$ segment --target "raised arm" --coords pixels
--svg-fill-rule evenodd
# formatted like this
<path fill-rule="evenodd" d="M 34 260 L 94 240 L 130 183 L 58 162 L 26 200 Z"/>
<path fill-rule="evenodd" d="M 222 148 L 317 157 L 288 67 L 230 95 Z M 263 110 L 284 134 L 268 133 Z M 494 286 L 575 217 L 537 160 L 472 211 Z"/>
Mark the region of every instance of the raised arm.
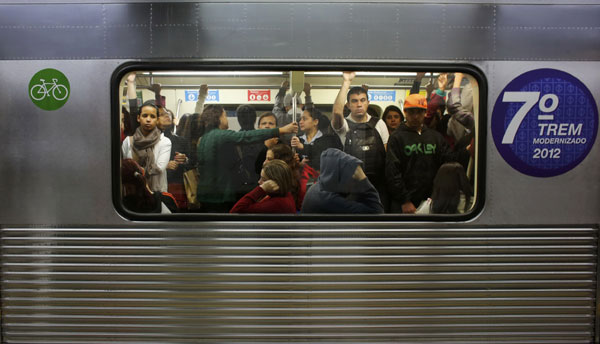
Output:
<path fill-rule="evenodd" d="M 424 72 L 418 72 L 416 76 L 412 86 L 409 94 L 416 94 L 420 92 L 420 88 L 422 80 L 422 79 L 426 73 Z"/>
<path fill-rule="evenodd" d="M 161 91 L 162 89 L 161 84 L 157 84 L 152 84 L 149 89 L 155 93 L 155 103 L 158 107 L 159 106 L 165 107 L 165 104 L 164 97 L 161 96 Z"/>
<path fill-rule="evenodd" d="M 311 91 L 311 84 L 305 82 L 304 85 L 304 89 L 303 89 L 305 96 L 304 104 L 305 108 L 306 109 L 310 110 L 310 109 L 314 108 L 314 103 L 312 102 Z"/>
<path fill-rule="evenodd" d="M 275 100 L 272 112 L 274 113 L 276 117 L 279 124 L 283 124 L 283 119 L 287 113 L 285 109 L 284 100 L 286 92 L 289 87 L 289 81 L 284 80 L 281 85 L 278 92 L 275 97 Z"/>
<path fill-rule="evenodd" d="M 129 106 L 129 114 L 124 116 L 124 120 L 129 123 L 124 127 L 129 130 L 124 132 L 127 137 L 133 135 L 138 125 L 137 121 L 137 117 L 140 111 L 137 101 L 136 84 L 136 76 L 135 72 L 127 74 L 127 94 Z"/>
<path fill-rule="evenodd" d="M 355 72 L 343 72 L 343 81 L 340 89 L 334 103 L 332 111 L 332 126 L 336 131 L 342 128 L 344 119 L 343 115 L 344 105 L 346 102 L 346 96 L 347 94 L 353 79 L 355 78 L 356 74 Z"/>
<path fill-rule="evenodd" d="M 128 100 L 132 100 L 137 99 L 136 88 L 136 73 L 132 72 L 127 75 L 127 94 Z"/>
<path fill-rule="evenodd" d="M 448 111 L 450 115 L 451 115 L 469 130 L 474 130 L 474 117 L 472 113 L 463 110 L 461 104 L 460 87 L 462 80 L 464 76 L 462 73 L 455 73 L 453 85 L 452 90 L 449 97 L 448 106 Z"/>
<path fill-rule="evenodd" d="M 195 109 L 195 113 L 201 114 L 203 111 L 205 101 L 206 97 L 208 94 L 208 88 L 207 84 L 202 84 L 200 87 L 199 91 L 198 98 Z"/>

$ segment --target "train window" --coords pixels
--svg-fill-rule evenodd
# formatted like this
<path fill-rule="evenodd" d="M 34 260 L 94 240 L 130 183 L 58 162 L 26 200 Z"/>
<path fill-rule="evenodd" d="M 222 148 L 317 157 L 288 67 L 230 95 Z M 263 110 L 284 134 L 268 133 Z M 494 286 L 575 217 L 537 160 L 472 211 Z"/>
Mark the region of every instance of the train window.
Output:
<path fill-rule="evenodd" d="M 129 66 L 115 73 L 113 86 L 115 119 L 119 119 L 119 135 L 115 134 L 115 202 L 118 209 L 134 219 L 254 219 L 266 216 L 287 219 L 340 219 L 337 215 L 395 220 L 463 220 L 474 216 L 482 205 L 482 139 L 485 117 L 481 114 L 484 79 L 476 69 L 469 67 L 414 67 L 405 71 L 356 68 L 283 70 L 235 68 L 160 69 Z"/>

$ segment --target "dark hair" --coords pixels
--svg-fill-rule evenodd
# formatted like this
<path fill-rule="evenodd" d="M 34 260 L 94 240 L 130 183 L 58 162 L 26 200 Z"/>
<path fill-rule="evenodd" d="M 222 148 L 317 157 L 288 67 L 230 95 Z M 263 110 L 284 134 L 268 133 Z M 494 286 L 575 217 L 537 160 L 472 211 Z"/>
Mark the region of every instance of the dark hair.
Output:
<path fill-rule="evenodd" d="M 239 106 L 236 110 L 236 114 L 237 118 L 242 130 L 254 130 L 255 128 L 256 117 L 257 117 L 255 109 L 250 105 L 244 104 Z"/>
<path fill-rule="evenodd" d="M 159 113 L 159 106 L 157 106 L 154 100 L 147 100 L 141 105 L 140 110 L 140 112 L 143 107 L 153 107 L 157 112 L 157 117 Z"/>
<path fill-rule="evenodd" d="M 200 116 L 199 123 L 199 133 L 198 137 L 200 137 L 214 129 L 218 128 L 220 124 L 220 118 L 224 110 L 222 106 L 217 104 L 211 104 L 206 106 Z"/>
<path fill-rule="evenodd" d="M 370 116 L 379 118 L 380 117 L 379 113 L 374 105 L 369 105 L 367 108 L 367 112 Z"/>
<path fill-rule="evenodd" d="M 174 114 L 170 109 L 164 108 L 164 111 L 172 118 L 170 119 L 174 121 L 175 120 L 175 116 Z"/>
<path fill-rule="evenodd" d="M 363 94 L 367 95 L 367 100 L 368 98 L 368 91 L 364 88 L 360 86 L 356 86 L 349 89 L 347 96 L 347 102 L 350 102 L 350 95 L 354 94 L 361 95 L 359 94 Z"/>
<path fill-rule="evenodd" d="M 280 189 L 276 193 L 277 195 L 284 196 L 289 192 L 292 192 L 294 189 L 294 180 L 291 168 L 287 163 L 279 159 L 275 159 L 265 163 L 262 170 L 263 170 L 266 177 L 276 182 Z"/>
<path fill-rule="evenodd" d="M 173 112 L 165 107 L 159 106 L 158 107 L 158 117 L 165 115 L 169 116 L 172 122 L 172 125 L 168 128 L 164 129 L 164 132 L 167 137 L 171 137 L 174 127 L 174 116 Z"/>
<path fill-rule="evenodd" d="M 179 136 L 184 137 L 185 129 L 188 122 L 192 117 L 192 115 L 188 113 L 187 113 L 185 114 L 184 114 L 180 117 L 179 122 L 177 126 L 176 134 Z M 187 138 L 189 139 L 189 137 L 185 137 Z"/>
<path fill-rule="evenodd" d="M 128 210 L 139 212 L 153 212 L 157 207 L 157 200 L 147 188 L 147 181 L 143 174 L 143 170 L 137 162 L 132 159 L 124 159 L 121 163 L 121 173 L 123 192 L 122 196 L 123 204 Z"/>
<path fill-rule="evenodd" d="M 275 122 L 277 127 L 277 117 L 274 113 L 270 112 L 265 112 L 260 116 L 258 120 L 258 122 L 259 126 L 263 118 L 267 117 L 271 117 L 271 116 L 275 118 Z"/>
<path fill-rule="evenodd" d="M 290 146 L 286 144 L 280 143 L 275 145 L 268 150 L 273 151 L 274 159 L 278 159 L 284 161 L 290 168 L 292 172 L 293 180 L 293 188 L 292 193 L 296 202 L 297 209 L 301 206 L 300 201 L 298 198 L 299 190 L 300 186 L 299 182 L 300 178 L 300 166 L 298 162 L 295 158 L 295 154 Z"/>
<path fill-rule="evenodd" d="M 126 106 L 122 106 L 121 111 L 123 115 L 122 122 L 123 120 L 123 132 L 125 136 L 133 136 L 139 124 L 134 116 L 131 115 L 129 111 L 124 107 Z"/>
<path fill-rule="evenodd" d="M 193 147 L 195 147 L 199 138 L 203 134 L 203 129 L 200 122 L 200 113 L 195 113 L 188 116 L 183 127 L 181 131 L 181 136 L 187 139 L 191 143 Z M 179 133 L 179 127 L 178 130 Z"/>
<path fill-rule="evenodd" d="M 454 162 L 443 164 L 439 169 L 433 181 L 432 204 L 432 212 L 438 214 L 453 214 L 458 213 L 458 207 L 460 200 L 461 190 L 465 197 L 465 204 L 469 204 L 473 193 L 472 188 L 466 176 L 463 166 L 460 163 Z"/>
<path fill-rule="evenodd" d="M 328 118 L 324 115 L 322 113 L 320 110 L 314 107 L 310 108 L 306 108 L 306 107 L 307 106 L 303 107 L 303 111 L 306 111 L 313 120 L 318 120 L 319 122 L 317 126 L 320 131 L 324 134 L 328 132 L 328 128 L 330 127 L 330 122 Z"/>
<path fill-rule="evenodd" d="M 401 109 L 398 107 L 394 105 L 390 105 L 386 107 L 384 111 L 381 119 L 384 121 L 385 121 L 389 113 L 389 112 L 393 111 L 399 113 L 401 118 L 401 122 L 404 122 L 404 115 Z"/>
<path fill-rule="evenodd" d="M 275 145 L 269 149 L 273 152 L 275 160 L 276 159 L 282 160 L 285 162 L 293 168 L 297 167 L 296 166 L 295 164 L 294 153 L 292 149 L 289 145 L 282 143 L 280 143 Z"/>

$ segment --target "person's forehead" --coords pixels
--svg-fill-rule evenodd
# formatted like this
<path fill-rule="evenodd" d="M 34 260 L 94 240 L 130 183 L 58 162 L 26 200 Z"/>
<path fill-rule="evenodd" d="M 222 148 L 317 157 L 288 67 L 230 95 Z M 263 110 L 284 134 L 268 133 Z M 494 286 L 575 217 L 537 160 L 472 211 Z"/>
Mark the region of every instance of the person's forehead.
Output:
<path fill-rule="evenodd" d="M 367 94 L 363 93 L 359 93 L 359 94 L 354 93 L 349 96 L 350 99 L 365 99 L 367 98 Z"/>
<path fill-rule="evenodd" d="M 263 117 L 260 121 L 260 123 L 266 122 L 268 121 L 273 122 L 275 121 L 275 117 L 270 115 L 268 116 Z"/>
<path fill-rule="evenodd" d="M 143 106 L 141 110 L 141 114 L 148 114 L 146 113 L 156 114 L 156 108 L 155 108 L 151 106 Z"/>

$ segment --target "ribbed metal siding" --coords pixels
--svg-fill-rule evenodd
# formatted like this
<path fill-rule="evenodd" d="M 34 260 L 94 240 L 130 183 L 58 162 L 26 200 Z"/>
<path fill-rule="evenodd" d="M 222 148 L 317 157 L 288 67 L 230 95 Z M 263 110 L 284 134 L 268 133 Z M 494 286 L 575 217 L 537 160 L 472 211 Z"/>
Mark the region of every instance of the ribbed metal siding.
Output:
<path fill-rule="evenodd" d="M 406 229 L 400 230 L 354 229 L 319 224 L 313 229 L 276 229 L 234 229 L 2 229 L 2 293 L 3 339 L 5 343 L 264 343 L 270 342 L 453 343 L 586 343 L 593 342 L 596 286 L 597 230 L 592 228 L 538 229 Z"/>

